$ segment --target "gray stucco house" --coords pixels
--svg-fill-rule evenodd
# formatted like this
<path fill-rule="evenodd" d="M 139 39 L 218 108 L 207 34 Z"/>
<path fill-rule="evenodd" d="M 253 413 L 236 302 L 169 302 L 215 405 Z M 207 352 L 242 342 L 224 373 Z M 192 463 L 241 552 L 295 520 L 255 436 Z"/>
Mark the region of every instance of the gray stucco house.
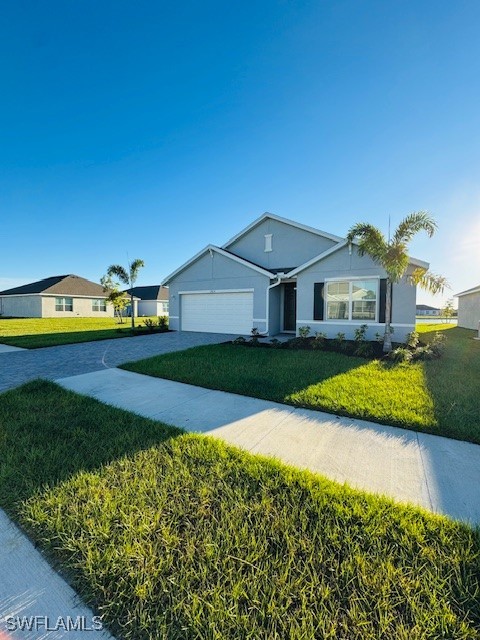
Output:
<path fill-rule="evenodd" d="M 386 273 L 367 256 L 359 257 L 355 244 L 349 247 L 346 239 L 266 212 L 221 247 L 209 245 L 172 273 L 164 281 L 170 291 L 170 328 L 176 330 L 248 334 L 254 326 L 263 334 L 272 336 L 281 332 L 298 333 L 298 327 L 309 325 L 312 332 L 321 331 L 332 337 L 342 331 L 348 339 L 353 337 L 355 328 L 362 324 L 368 324 L 368 337 L 372 339 L 384 330 Z M 416 310 L 416 288 L 405 280 L 393 286 L 392 303 L 392 319 L 395 341 L 401 341 L 414 329 Z M 411 258 L 408 273 L 419 267 L 427 269 L 428 263 Z"/>
<path fill-rule="evenodd" d="M 57 317 L 65 318 L 72 317 L 113 317 L 114 313 L 113 307 L 105 302 L 107 295 L 101 285 L 73 274 L 50 277 L 28 284 L 6 290 L 0 292 L 0 316 L 46 318 Z"/>
<path fill-rule="evenodd" d="M 458 300 L 458 326 L 460 327 L 477 330 L 480 328 L 480 285 L 467 290 L 466 290 L 457 294 Z"/>

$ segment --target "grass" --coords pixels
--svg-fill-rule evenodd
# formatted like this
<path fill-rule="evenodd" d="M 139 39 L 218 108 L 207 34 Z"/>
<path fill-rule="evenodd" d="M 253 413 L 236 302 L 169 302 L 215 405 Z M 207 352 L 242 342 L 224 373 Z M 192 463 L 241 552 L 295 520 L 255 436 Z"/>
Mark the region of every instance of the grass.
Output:
<path fill-rule="evenodd" d="M 443 357 L 439 360 L 395 365 L 384 361 L 369 361 L 332 352 L 256 349 L 232 345 L 204 346 L 123 365 L 128 370 L 206 387 L 374 421 L 480 443 L 480 343 L 472 340 L 474 332 L 449 325 L 422 325 L 418 328 L 427 341 L 437 329 L 448 331 L 447 346 Z"/>
<path fill-rule="evenodd" d="M 480 533 L 454 521 L 350 489 L 314 475 L 240 451 L 205 436 L 190 435 L 72 393 L 46 382 L 34 382 L 0 396 L 0 502 L 52 558 L 89 605 L 94 607 L 117 637 L 130 640 L 187 639 L 279 639 L 409 640 L 478 638 L 480 633 Z"/>
<path fill-rule="evenodd" d="M 30 349 L 114 338 L 120 338 L 132 336 L 130 317 L 126 318 L 124 324 L 119 324 L 116 318 L 12 318 L 4 319 L 0 318 L 0 343 L 8 345 Z M 136 318 L 136 326 L 140 325 L 146 318 Z"/>

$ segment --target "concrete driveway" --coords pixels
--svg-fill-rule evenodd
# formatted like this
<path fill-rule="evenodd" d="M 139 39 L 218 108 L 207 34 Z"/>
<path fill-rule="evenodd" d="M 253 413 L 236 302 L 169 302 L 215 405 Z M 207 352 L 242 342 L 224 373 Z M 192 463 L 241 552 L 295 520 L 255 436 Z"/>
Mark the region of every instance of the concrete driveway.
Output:
<path fill-rule="evenodd" d="M 205 433 L 258 454 L 273 456 L 285 462 L 320 473 L 334 480 L 371 492 L 388 496 L 398 501 L 414 504 L 430 511 L 480 525 L 480 445 L 349 418 L 342 418 L 329 414 L 184 384 L 117 369 L 110 369 L 57 381 L 66 388 L 145 416 L 192 431 Z"/>
<path fill-rule="evenodd" d="M 12 388 L 39 377 L 53 379 L 96 371 L 156 355 L 182 350 L 196 346 L 219 343 L 232 339 L 233 335 L 186 332 L 168 332 L 166 333 L 89 342 L 30 350 L 8 350 L 0 353 L 0 392 Z"/>

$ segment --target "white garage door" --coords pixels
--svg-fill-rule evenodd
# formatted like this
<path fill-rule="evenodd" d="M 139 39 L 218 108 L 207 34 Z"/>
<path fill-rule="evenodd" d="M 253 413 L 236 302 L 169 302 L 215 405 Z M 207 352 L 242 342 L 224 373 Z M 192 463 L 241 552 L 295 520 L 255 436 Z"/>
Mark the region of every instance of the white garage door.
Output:
<path fill-rule="evenodd" d="M 204 293 L 200 294 L 190 293 L 181 295 L 182 330 L 187 331 L 240 334 L 250 334 L 253 324 L 253 292 L 229 292 L 227 293 Z"/>

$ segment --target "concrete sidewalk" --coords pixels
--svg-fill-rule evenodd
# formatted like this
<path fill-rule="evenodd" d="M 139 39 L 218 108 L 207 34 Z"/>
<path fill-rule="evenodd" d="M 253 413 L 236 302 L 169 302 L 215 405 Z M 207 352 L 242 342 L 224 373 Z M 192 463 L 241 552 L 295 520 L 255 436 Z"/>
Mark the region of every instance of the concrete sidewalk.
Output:
<path fill-rule="evenodd" d="M 98 629 L 93 612 L 81 603 L 77 595 L 54 570 L 23 534 L 8 518 L 4 512 L 0 509 L 0 601 L 0 639 L 57 640 L 61 638 L 76 640 L 80 638 L 92 640 L 113 640 L 112 636 L 105 630 Z"/>
<path fill-rule="evenodd" d="M 290 407 L 285 405 L 160 379 L 113 368 L 58 380 L 65 388 L 90 396 L 109 404 L 192 431 L 206 433 L 255 453 L 272 456 L 291 464 L 320 473 L 332 479 L 372 492 L 386 495 L 398 501 L 416 504 L 431 511 L 480 525 L 480 446 L 473 444 L 348 418 L 340 418 L 326 413 Z"/>

